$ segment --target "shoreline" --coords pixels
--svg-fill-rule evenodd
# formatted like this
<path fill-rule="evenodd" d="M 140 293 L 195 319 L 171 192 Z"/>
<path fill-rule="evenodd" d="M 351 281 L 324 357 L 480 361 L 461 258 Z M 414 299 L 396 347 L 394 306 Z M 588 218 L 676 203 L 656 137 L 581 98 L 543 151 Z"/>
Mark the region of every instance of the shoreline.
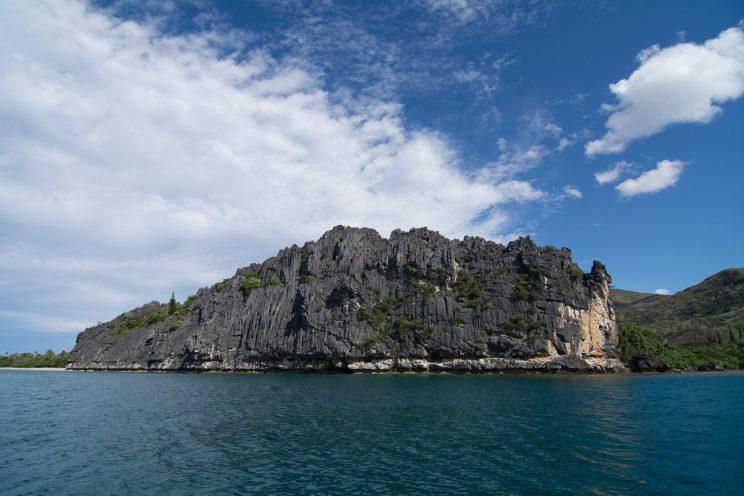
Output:
<path fill-rule="evenodd" d="M 40 371 L 63 372 L 102 372 L 176 374 L 253 375 L 279 375 L 292 374 L 347 375 L 367 376 L 372 375 L 423 375 L 494 376 L 502 375 L 515 376 L 541 376 L 570 377 L 593 376 L 639 376 L 716 374 L 727 373 L 744 373 L 744 369 L 734 370 L 711 370 L 707 371 L 693 370 L 672 370 L 663 372 L 655 371 L 638 372 L 626 371 L 621 372 L 605 371 L 545 370 L 505 369 L 489 371 L 456 371 L 452 370 L 422 371 L 355 371 L 329 370 L 309 370 L 293 369 L 285 370 L 277 369 L 255 370 L 245 370 L 205 369 L 201 370 L 187 369 L 177 370 L 107 369 L 70 369 L 55 367 L 0 367 L 0 371 Z"/>
<path fill-rule="evenodd" d="M 80 368 L 78 369 L 54 369 L 62 371 L 96 373 L 104 372 L 144 374 L 183 374 L 206 375 L 338 375 L 361 376 L 403 375 L 432 376 L 444 375 L 463 376 L 497 376 L 501 375 L 520 376 L 565 377 L 592 377 L 605 376 L 611 377 L 654 376 L 666 375 L 673 376 L 707 374 L 744 374 L 744 369 L 702 370 L 688 370 L 650 371 L 636 372 L 628 370 L 622 371 L 598 371 L 521 369 L 517 368 L 493 370 L 389 370 L 367 371 L 331 370 L 277 369 L 268 369 L 254 370 L 240 369 L 236 370 L 222 369 L 128 369 L 122 368 L 118 369 Z"/>
<path fill-rule="evenodd" d="M 67 368 L 51 367 L 0 367 L 0 371 L 4 370 L 19 371 L 53 371 L 58 372 L 63 371 L 67 371 Z"/>
<path fill-rule="evenodd" d="M 259 375 L 308 374 L 331 375 L 471 375 L 476 376 L 505 375 L 554 376 L 630 376 L 653 375 L 676 375 L 722 373 L 744 373 L 744 369 L 702 370 L 684 370 L 674 369 L 666 371 L 659 371 L 651 370 L 640 372 L 636 372 L 629 370 L 592 370 L 507 368 L 492 370 L 459 370 L 455 369 L 435 370 L 353 370 L 331 369 L 320 370 L 316 369 L 287 369 L 277 368 L 255 369 L 161 369 L 113 368 L 109 369 L 101 368 L 88 368 L 70 369 L 62 367 L 0 367 L 0 371 L 7 370 L 13 371 L 54 372 L 112 372 L 178 374 L 196 374 Z"/>

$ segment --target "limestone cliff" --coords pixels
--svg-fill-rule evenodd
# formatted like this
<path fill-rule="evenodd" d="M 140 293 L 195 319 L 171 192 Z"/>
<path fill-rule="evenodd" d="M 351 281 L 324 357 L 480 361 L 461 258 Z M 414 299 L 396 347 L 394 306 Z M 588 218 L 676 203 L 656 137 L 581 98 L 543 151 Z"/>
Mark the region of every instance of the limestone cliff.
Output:
<path fill-rule="evenodd" d="M 617 329 L 608 287 L 611 280 L 603 265 L 595 261 L 590 273 L 584 273 L 572 262 L 570 250 L 536 246 L 529 238 L 521 238 L 504 246 L 478 237 L 450 240 L 428 229 L 395 230 L 387 240 L 373 230 L 338 226 L 314 242 L 281 250 L 274 258 L 238 270 L 233 277 L 203 290 L 169 311 L 168 305 L 153 302 L 81 333 L 70 356 L 69 369 L 130 370 L 341 370 L 345 371 L 430 370 L 484 371 L 510 369 L 547 370 L 615 370 L 623 368 L 616 357 Z"/>

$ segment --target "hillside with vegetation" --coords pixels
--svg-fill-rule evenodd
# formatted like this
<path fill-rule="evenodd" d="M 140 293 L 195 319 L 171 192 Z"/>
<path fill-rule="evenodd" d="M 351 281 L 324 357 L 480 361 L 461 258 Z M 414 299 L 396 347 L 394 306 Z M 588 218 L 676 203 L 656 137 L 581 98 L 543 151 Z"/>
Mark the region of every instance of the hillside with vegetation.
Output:
<path fill-rule="evenodd" d="M 670 296 L 659 295 L 616 289 L 610 290 L 611 298 L 615 306 L 620 333 L 620 343 L 623 357 L 627 362 L 638 356 L 658 356 L 675 368 L 683 369 L 699 367 L 706 369 L 727 369 L 744 368 L 744 268 L 724 270 L 685 290 Z"/>
<path fill-rule="evenodd" d="M 708 278 L 696 285 L 670 296 L 666 296 L 612 289 L 611 298 L 614 304 L 619 322 L 646 327 L 672 343 L 683 344 L 720 344 L 733 342 L 740 338 L 739 332 L 744 323 L 744 268 L 724 270 Z"/>

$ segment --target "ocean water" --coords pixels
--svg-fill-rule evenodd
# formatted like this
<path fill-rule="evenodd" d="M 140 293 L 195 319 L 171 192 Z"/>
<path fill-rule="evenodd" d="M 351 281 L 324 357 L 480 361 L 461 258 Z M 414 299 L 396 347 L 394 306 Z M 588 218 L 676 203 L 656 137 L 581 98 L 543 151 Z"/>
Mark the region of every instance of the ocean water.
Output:
<path fill-rule="evenodd" d="M 0 371 L 0 494 L 106 495 L 377 494 L 744 494 L 744 374 L 631 375 L 611 376 L 441 375 L 170 374 Z"/>

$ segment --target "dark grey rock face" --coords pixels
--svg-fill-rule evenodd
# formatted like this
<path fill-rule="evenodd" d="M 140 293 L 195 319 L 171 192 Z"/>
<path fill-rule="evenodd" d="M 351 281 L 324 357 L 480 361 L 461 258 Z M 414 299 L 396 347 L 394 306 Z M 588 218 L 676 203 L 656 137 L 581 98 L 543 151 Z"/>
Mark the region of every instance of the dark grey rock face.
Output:
<path fill-rule="evenodd" d="M 669 363 L 658 356 L 654 355 L 640 355 L 632 358 L 628 363 L 629 368 L 634 372 L 666 372 L 672 370 L 673 366 Z"/>
<path fill-rule="evenodd" d="M 336 227 L 314 242 L 281 250 L 274 258 L 238 270 L 235 276 L 209 288 L 201 289 L 169 316 L 166 305 L 153 302 L 79 334 L 67 368 L 113 370 L 332 370 L 365 371 L 447 370 L 478 371 L 513 369 L 544 370 L 622 370 L 622 365 L 615 357 L 617 334 L 614 310 L 608 296 L 609 275 L 598 261 L 587 275 L 572 263 L 570 250 L 536 246 L 529 238 L 521 238 L 505 246 L 474 236 L 452 241 L 428 229 L 395 230 L 387 240 L 372 229 Z"/>

